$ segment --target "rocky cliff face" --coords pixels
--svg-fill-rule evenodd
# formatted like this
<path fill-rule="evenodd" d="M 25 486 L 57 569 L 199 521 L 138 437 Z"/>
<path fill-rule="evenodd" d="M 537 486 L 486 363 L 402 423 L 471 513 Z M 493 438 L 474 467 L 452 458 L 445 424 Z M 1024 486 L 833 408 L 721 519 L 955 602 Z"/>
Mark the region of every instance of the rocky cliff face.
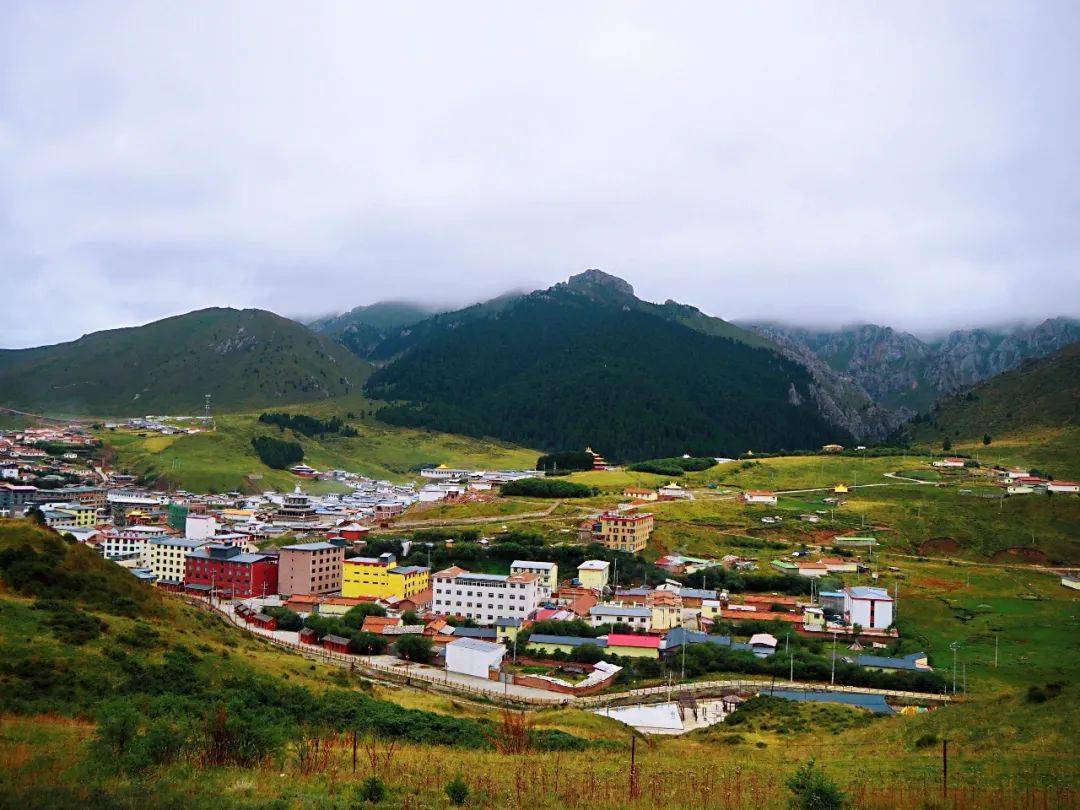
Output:
<path fill-rule="evenodd" d="M 1080 339 L 1080 321 L 1069 318 L 1053 318 L 1033 327 L 1014 329 L 984 329 L 956 330 L 938 341 L 926 341 L 888 327 L 865 325 L 831 331 L 812 330 L 773 324 L 751 324 L 747 327 L 781 345 L 787 354 L 798 357 L 820 379 L 827 398 L 854 396 L 827 372 L 852 382 L 884 413 L 867 410 L 865 419 L 878 420 L 881 427 L 898 424 L 915 412 L 924 410 L 940 398 L 1017 367 L 1027 359 L 1044 357 Z M 872 421 L 861 430 L 851 429 L 857 436 L 878 437 Z"/>

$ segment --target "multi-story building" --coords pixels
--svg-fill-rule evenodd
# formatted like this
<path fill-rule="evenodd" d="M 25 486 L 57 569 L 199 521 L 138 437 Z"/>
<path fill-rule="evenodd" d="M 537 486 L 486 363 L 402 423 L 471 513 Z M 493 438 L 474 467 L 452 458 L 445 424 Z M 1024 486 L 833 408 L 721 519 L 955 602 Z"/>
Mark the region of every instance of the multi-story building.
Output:
<path fill-rule="evenodd" d="M 377 558 L 359 557 L 345 559 L 342 566 L 341 587 L 342 596 L 352 598 L 365 597 L 384 598 L 395 597 L 404 599 L 413 596 L 427 589 L 430 585 L 430 571 L 427 567 L 415 566 L 398 566 L 395 556 L 389 553 L 384 553 Z"/>
<path fill-rule="evenodd" d="M 129 526 L 106 533 L 101 545 L 102 554 L 108 559 L 129 559 L 134 557 L 140 561 L 140 565 L 144 563 L 148 544 L 152 539 L 167 536 L 168 532 L 166 528 L 158 526 L 137 526 Z"/>
<path fill-rule="evenodd" d="M 283 503 L 277 513 L 279 518 L 291 521 L 305 521 L 315 518 L 315 510 L 310 497 L 302 492 L 299 485 L 295 486 L 294 492 L 284 496 Z"/>
<path fill-rule="evenodd" d="M 472 573 L 457 567 L 451 567 L 432 576 L 433 599 L 432 610 L 437 613 L 471 619 L 482 624 L 493 624 L 499 619 L 517 618 L 522 619 L 528 618 L 536 609 L 539 602 L 538 578 L 530 572 L 508 576 Z"/>
<path fill-rule="evenodd" d="M 623 514 L 605 513 L 600 516 L 600 540 L 606 548 L 619 551 L 636 554 L 644 550 L 653 529 L 654 520 L 652 513 Z"/>
<path fill-rule="evenodd" d="M 105 489 L 98 487 L 81 486 L 77 487 L 66 487 L 55 492 L 69 502 L 75 502 L 90 506 L 96 509 L 104 510 L 107 506 L 107 494 Z"/>
<path fill-rule="evenodd" d="M 30 485 L 18 485 L 6 483 L 0 485 L 0 509 L 11 516 L 21 516 L 26 508 L 32 501 L 38 492 L 37 487 Z"/>
<path fill-rule="evenodd" d="M 186 555 L 206 545 L 208 541 L 204 540 L 167 536 L 161 536 L 150 539 L 147 544 L 145 554 L 145 566 L 151 570 L 159 584 L 167 586 L 178 586 L 184 583 L 186 563 Z"/>
<path fill-rule="evenodd" d="M 557 564 L 553 562 L 545 562 L 521 560 L 516 560 L 511 563 L 510 574 L 517 574 L 531 573 L 536 575 L 541 599 L 550 598 L 553 593 L 558 590 L 559 585 Z"/>
<path fill-rule="evenodd" d="M 86 528 L 93 527 L 97 522 L 97 510 L 92 506 L 71 502 L 73 503 L 49 503 L 41 509 L 46 522 L 50 527 L 63 526 L 68 526 L 80 528 Z"/>
<path fill-rule="evenodd" d="M 578 579 L 582 587 L 591 589 L 600 593 L 608 586 L 610 570 L 610 563 L 602 560 L 587 560 L 578 565 Z"/>
<path fill-rule="evenodd" d="M 857 624 L 864 628 L 885 629 L 893 624 L 893 600 L 886 589 L 866 586 L 846 587 L 843 592 L 843 618 L 848 626 Z"/>
<path fill-rule="evenodd" d="M 239 599 L 276 594 L 278 590 L 278 559 L 276 555 L 259 553 L 248 553 L 235 546 L 209 544 L 188 554 L 185 559 L 185 587 L 191 590 L 208 591 L 223 599 Z"/>
<path fill-rule="evenodd" d="M 285 546 L 280 549 L 278 568 L 278 589 L 280 593 L 292 595 L 307 595 L 333 593 L 342 590 L 342 572 L 345 547 L 327 542 L 310 542 Z"/>

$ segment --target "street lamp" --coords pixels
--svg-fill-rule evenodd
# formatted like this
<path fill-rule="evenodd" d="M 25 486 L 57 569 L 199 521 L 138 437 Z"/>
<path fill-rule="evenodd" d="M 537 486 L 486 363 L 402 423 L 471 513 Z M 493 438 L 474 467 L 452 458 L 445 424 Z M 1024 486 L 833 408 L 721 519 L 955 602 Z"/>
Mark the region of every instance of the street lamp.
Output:
<path fill-rule="evenodd" d="M 957 652 L 960 646 L 959 641 L 954 641 L 949 644 L 949 648 L 953 651 L 952 684 L 952 692 L 954 696 L 956 692 L 956 681 L 957 659 Z"/>

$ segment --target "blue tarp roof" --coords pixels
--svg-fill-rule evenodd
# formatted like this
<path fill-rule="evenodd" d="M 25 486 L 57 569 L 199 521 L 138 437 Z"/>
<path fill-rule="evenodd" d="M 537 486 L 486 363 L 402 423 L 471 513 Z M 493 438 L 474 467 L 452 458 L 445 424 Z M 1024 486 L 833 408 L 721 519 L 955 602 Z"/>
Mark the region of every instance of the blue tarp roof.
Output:
<path fill-rule="evenodd" d="M 894 714 L 895 710 L 889 706 L 882 695 L 865 693 L 789 690 L 778 689 L 774 690 L 763 690 L 761 694 L 799 701 L 822 702 L 837 703 L 858 706 L 879 714 Z"/>

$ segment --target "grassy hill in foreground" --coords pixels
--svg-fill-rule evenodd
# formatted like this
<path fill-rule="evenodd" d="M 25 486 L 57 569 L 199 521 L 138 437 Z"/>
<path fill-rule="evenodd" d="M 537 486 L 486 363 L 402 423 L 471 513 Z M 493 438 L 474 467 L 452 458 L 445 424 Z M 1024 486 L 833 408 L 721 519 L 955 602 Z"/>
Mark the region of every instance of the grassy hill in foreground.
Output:
<path fill-rule="evenodd" d="M 917 441 L 938 443 L 948 436 L 951 440 L 978 439 L 987 434 L 993 437 L 1044 428 L 1080 427 L 1080 342 L 1075 342 L 1046 358 L 1027 362 L 1018 368 L 987 380 L 965 393 L 941 401 L 927 414 L 914 420 L 910 426 L 911 435 Z"/>
<path fill-rule="evenodd" d="M 92 333 L 72 342 L 30 349 L 0 350 L 0 403 L 13 407 L 56 414 L 120 416 L 154 413 L 195 414 L 202 412 L 204 395 L 210 394 L 215 412 L 331 398 L 359 390 L 371 367 L 333 341 L 297 323 L 265 311 L 212 308 L 164 319 L 143 326 Z"/>
<path fill-rule="evenodd" d="M 788 806 L 787 780 L 799 764 L 814 756 L 857 807 L 921 806 L 940 795 L 940 740 L 950 740 L 950 783 L 960 807 L 1069 806 L 1076 797 L 1078 771 L 1069 738 L 1077 720 L 1076 653 L 1065 642 L 1075 630 L 1075 597 L 1046 575 L 974 572 L 904 561 L 907 628 L 929 648 L 937 667 L 948 667 L 948 641 L 960 640 L 973 698 L 964 704 L 913 717 L 871 718 L 850 709 L 772 703 L 741 722 L 681 738 L 652 738 L 637 745 L 640 797 L 627 801 L 628 731 L 613 722 L 573 709 L 544 710 L 531 715 L 538 729 L 558 728 L 588 742 L 586 749 L 499 754 L 481 729 L 496 729 L 501 715 L 492 707 L 414 690 L 370 687 L 338 670 L 274 649 L 212 617 L 135 583 L 125 571 L 78 546 L 61 546 L 77 591 L 103 596 L 55 604 L 27 578 L 13 582 L 11 550 L 26 545 L 37 555 L 60 542 L 53 533 L 20 520 L 0 523 L 0 792 L 5 807 L 356 807 L 361 780 L 378 774 L 390 792 L 381 806 L 447 807 L 444 784 L 459 772 L 470 789 L 470 807 L 668 807 L 779 808 Z M 353 774 L 349 741 L 337 732 L 356 722 L 361 730 L 360 762 Z M 1001 633 L 1000 668 L 991 666 L 994 633 Z M 206 747 L 225 732 L 230 736 L 225 750 Z M 1030 685 L 1041 685 L 1040 699 L 1027 698 Z M 83 571 L 96 587 L 79 588 Z M 55 568 L 31 567 L 39 576 Z M 1066 683 L 1047 692 L 1046 682 Z M 62 621 L 64 613 L 87 618 Z"/>

